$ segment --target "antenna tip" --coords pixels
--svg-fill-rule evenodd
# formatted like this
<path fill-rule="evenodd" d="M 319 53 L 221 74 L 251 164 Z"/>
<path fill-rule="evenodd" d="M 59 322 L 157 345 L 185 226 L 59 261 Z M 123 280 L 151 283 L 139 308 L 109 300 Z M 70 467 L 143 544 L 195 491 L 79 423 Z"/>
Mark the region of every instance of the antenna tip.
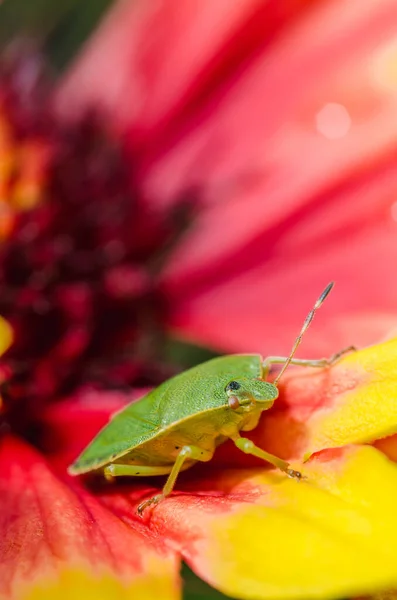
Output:
<path fill-rule="evenodd" d="M 316 309 L 319 308 L 332 289 L 334 285 L 334 282 L 330 282 L 326 287 L 318 299 L 316 303 L 314 308 Z"/>

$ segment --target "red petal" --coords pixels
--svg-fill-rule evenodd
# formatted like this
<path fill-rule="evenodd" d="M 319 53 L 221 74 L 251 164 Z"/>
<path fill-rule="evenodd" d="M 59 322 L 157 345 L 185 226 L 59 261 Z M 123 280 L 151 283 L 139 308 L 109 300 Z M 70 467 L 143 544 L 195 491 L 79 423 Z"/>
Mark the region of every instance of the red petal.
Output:
<path fill-rule="evenodd" d="M 212 92 L 222 81 L 234 76 L 234 70 L 261 46 L 266 45 L 279 29 L 296 13 L 300 6 L 308 4 L 307 0 L 289 0 L 281 6 L 274 2 L 258 0 L 241 0 L 231 5 L 227 0 L 219 0 L 206 6 L 197 1 L 182 4 L 177 0 L 161 0 L 155 4 L 143 0 L 133 3 L 118 2 L 106 18 L 67 78 L 58 96 L 58 106 L 63 114 L 69 116 L 80 112 L 91 105 L 104 107 L 119 130 L 134 132 L 131 141 L 133 146 L 148 144 L 151 138 L 157 147 L 159 139 L 153 139 L 153 130 L 163 137 L 168 128 L 173 135 L 183 113 L 193 114 L 202 97 Z M 102 85 L 105 77 L 107 86 Z"/>
<path fill-rule="evenodd" d="M 85 447 L 108 421 L 112 414 L 123 408 L 126 404 L 141 397 L 147 390 L 133 389 L 129 394 L 117 391 L 82 391 L 71 398 L 48 406 L 42 416 L 43 429 L 42 442 L 51 460 L 51 465 L 64 472 L 69 465 L 75 460 Z"/>
<path fill-rule="evenodd" d="M 86 491 L 73 482 L 70 486 L 55 477 L 42 458 L 29 447 L 16 439 L 7 438 L 2 441 L 0 452 L 0 595 L 19 599 L 29 592 L 38 591 L 53 587 L 54 596 L 62 598 L 62 582 L 67 581 L 68 590 L 78 597 L 91 593 L 99 586 L 96 598 L 104 598 L 114 587 L 114 594 L 120 593 L 120 586 L 128 598 L 140 592 L 146 597 L 152 598 L 149 592 L 157 593 L 162 585 L 168 598 L 177 598 L 176 575 L 177 564 L 172 554 L 164 549 L 163 543 L 147 533 L 140 522 L 129 523 L 129 528 Z M 102 580 L 104 585 L 103 596 L 99 584 Z"/>
<path fill-rule="evenodd" d="M 313 328 L 305 341 L 308 357 L 311 351 L 332 353 L 348 343 L 367 344 L 396 325 L 395 307 L 396 289 L 394 279 L 389 276 L 389 264 L 397 259 L 396 224 L 393 215 L 397 181 L 392 150 L 396 133 L 391 91 L 377 84 L 374 64 L 383 50 L 378 39 L 387 47 L 396 31 L 392 18 L 396 7 L 390 2 L 372 3 L 366 15 L 360 15 L 351 7 L 341 10 L 341 3 L 333 2 L 331 8 L 320 8 L 260 57 L 207 120 L 150 175 L 166 183 L 170 163 L 176 176 L 190 178 L 190 173 L 210 186 L 219 203 L 208 210 L 176 255 L 168 273 L 166 292 L 170 297 L 174 313 L 170 324 L 184 336 L 234 351 L 261 350 L 266 353 L 286 353 L 306 312 L 329 279 L 339 282 L 328 313 L 335 315 L 321 329 Z M 325 104 L 337 101 L 348 108 L 352 121 L 348 134 L 339 140 L 328 140 L 315 130 L 315 115 Z M 198 154 L 197 148 L 206 150 L 207 161 Z"/>

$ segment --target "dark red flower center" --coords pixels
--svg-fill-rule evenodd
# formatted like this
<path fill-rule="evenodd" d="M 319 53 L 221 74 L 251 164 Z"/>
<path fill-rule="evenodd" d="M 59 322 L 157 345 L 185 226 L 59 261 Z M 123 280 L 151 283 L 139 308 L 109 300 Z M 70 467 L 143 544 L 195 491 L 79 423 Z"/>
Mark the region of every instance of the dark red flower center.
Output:
<path fill-rule="evenodd" d="M 2 387 L 3 413 L 16 429 L 29 427 L 43 403 L 60 397 L 83 385 L 100 387 L 158 383 L 165 375 L 158 359 L 166 303 L 157 286 L 157 274 L 168 247 L 180 232 L 183 223 L 176 213 L 168 214 L 155 213 L 133 188 L 131 169 L 119 144 L 111 137 L 96 115 L 90 115 L 72 127 L 59 124 L 46 105 L 40 68 L 30 56 L 28 64 L 20 60 L 12 69 L 3 68 L 0 79 L 0 314 L 10 322 L 15 332 L 15 343 L 2 359 L 5 382 Z M 26 72 L 28 66 L 32 71 L 30 79 Z"/>

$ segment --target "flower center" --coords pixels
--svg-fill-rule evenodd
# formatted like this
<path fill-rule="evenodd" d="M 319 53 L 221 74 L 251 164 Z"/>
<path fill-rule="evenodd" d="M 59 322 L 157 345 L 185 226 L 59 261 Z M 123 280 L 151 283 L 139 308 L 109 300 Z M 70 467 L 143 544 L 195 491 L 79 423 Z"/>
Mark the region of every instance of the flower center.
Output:
<path fill-rule="evenodd" d="M 14 342 L 0 362 L 0 375 L 3 371 L 11 374 L 2 386 L 3 412 L 14 429 L 28 429 L 39 413 L 41 404 L 74 392 L 81 387 L 99 388 L 157 384 L 166 376 L 160 360 L 166 302 L 157 283 L 157 274 L 185 223 L 178 212 L 156 213 L 130 182 L 132 166 L 125 156 L 119 142 L 108 136 L 102 120 L 90 114 L 73 126 L 61 124 L 46 108 L 42 90 L 20 90 L 9 77 L 2 85 L 0 66 L 0 314 L 13 326 Z M 12 109 L 1 99 L 8 84 L 7 98 L 13 97 Z"/>

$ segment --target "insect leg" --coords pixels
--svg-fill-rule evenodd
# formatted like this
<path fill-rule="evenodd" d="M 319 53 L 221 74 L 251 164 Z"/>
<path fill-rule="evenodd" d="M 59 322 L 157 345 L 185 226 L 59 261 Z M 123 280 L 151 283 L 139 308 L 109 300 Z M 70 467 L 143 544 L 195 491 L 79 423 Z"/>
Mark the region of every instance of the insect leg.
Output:
<path fill-rule="evenodd" d="M 336 363 L 344 354 L 358 350 L 355 346 L 350 346 L 338 352 L 328 358 L 316 359 L 303 359 L 291 358 L 290 364 L 302 366 L 321 368 L 329 367 Z M 287 357 L 270 356 L 265 359 L 262 364 L 265 378 L 270 370 L 270 369 L 273 364 L 283 364 L 287 361 Z"/>
<path fill-rule="evenodd" d="M 138 506 L 137 511 L 141 516 L 145 508 L 153 504 L 155 505 L 172 493 L 178 474 L 182 469 L 184 463 L 187 459 L 206 462 L 212 458 L 213 453 L 191 445 L 187 445 L 182 447 L 171 470 L 168 478 L 163 488 L 162 493 L 155 496 L 143 502 Z"/>
<path fill-rule="evenodd" d="M 171 468 L 170 466 L 146 466 L 126 464 L 113 463 L 108 465 L 104 468 L 104 474 L 105 478 L 111 480 L 115 477 L 122 476 L 153 476 L 167 474 L 170 472 Z"/>
<path fill-rule="evenodd" d="M 284 472 L 290 477 L 298 480 L 302 479 L 302 474 L 298 471 L 293 470 L 289 467 L 289 463 L 263 450 L 257 446 L 250 440 L 246 438 L 238 436 L 232 438 L 237 448 L 238 448 L 245 453 L 253 455 L 258 457 L 265 461 L 270 463 Z"/>

